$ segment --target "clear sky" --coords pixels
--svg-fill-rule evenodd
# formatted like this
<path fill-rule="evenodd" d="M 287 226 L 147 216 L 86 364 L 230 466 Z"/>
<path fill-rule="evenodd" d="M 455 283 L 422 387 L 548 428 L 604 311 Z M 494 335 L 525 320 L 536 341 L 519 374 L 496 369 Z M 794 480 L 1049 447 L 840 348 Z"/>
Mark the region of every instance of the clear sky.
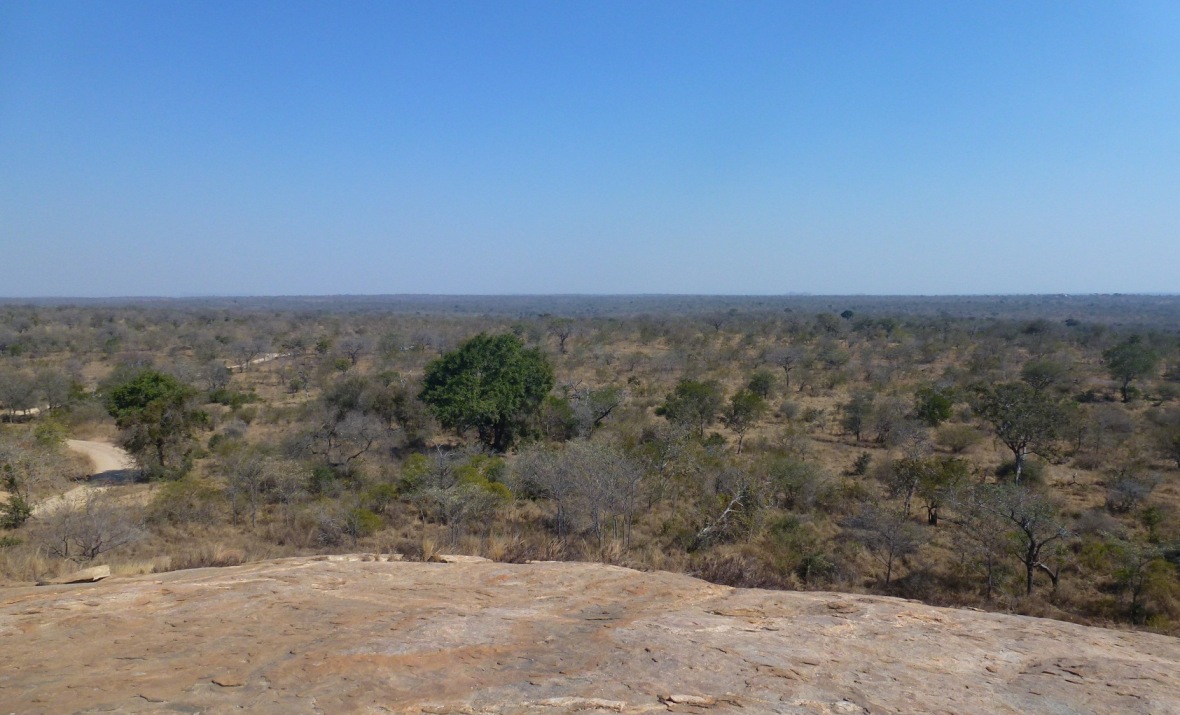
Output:
<path fill-rule="evenodd" d="M 1180 2 L 948 2 L 431 1 L 413 2 L 72 2 L 0 0 L 0 296 L 255 295 L 363 293 L 933 293 L 1180 292 Z"/>

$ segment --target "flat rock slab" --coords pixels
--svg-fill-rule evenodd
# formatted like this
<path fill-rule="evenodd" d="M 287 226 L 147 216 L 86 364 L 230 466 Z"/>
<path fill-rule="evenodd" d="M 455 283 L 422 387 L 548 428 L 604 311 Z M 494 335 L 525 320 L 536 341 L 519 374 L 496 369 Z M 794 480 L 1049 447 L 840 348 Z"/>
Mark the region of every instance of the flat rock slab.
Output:
<path fill-rule="evenodd" d="M 82 590 L 66 587 L 0 589 L 0 708 L 5 713 L 119 712 L 141 713 L 501 713 L 505 715 L 572 712 L 915 713 L 1180 713 L 1180 640 L 1158 635 L 1089 628 L 1055 621 L 930 607 L 898 599 L 838 594 L 729 589 L 671 573 L 645 573 L 597 564 L 545 563 L 518 565 L 477 562 L 434 564 L 381 561 L 332 561 L 303 558 L 105 581 Z"/>
<path fill-rule="evenodd" d="M 85 583 L 96 582 L 111 576 L 111 568 L 107 565 L 102 565 L 84 569 L 53 579 L 46 581 L 38 585 L 55 585 Z"/>

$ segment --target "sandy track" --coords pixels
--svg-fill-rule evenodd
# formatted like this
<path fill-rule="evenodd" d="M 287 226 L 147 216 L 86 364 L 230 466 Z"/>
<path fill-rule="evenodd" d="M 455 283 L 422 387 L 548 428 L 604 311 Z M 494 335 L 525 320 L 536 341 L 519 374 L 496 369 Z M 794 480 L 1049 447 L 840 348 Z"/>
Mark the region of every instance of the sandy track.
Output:
<path fill-rule="evenodd" d="M 108 442 L 98 441 L 75 440 L 71 439 L 66 442 L 68 449 L 84 455 L 90 459 L 94 468 L 91 474 L 96 476 L 106 472 L 130 470 L 135 467 L 134 461 L 130 454 L 121 448 Z"/>
<path fill-rule="evenodd" d="M 133 480 L 135 473 L 135 464 L 131 455 L 121 448 L 108 442 L 79 440 L 67 440 L 67 446 L 70 450 L 84 455 L 91 461 L 93 469 L 87 482 L 58 495 L 45 499 L 33 507 L 33 516 L 40 516 L 54 512 L 65 506 L 79 504 L 89 496 L 106 491 L 111 485 L 129 483 Z"/>
<path fill-rule="evenodd" d="M 277 353 L 268 353 L 259 357 L 252 359 L 245 363 L 240 363 L 226 366 L 230 371 L 243 371 L 247 366 L 268 362 L 280 358 L 289 357 L 289 354 Z"/>

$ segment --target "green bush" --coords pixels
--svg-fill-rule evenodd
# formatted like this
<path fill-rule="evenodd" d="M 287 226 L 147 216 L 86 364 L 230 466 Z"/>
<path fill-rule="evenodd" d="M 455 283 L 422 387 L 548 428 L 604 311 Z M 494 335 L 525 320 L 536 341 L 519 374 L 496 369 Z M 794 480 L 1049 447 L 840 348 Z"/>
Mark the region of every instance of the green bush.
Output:
<path fill-rule="evenodd" d="M 42 421 L 36 425 L 33 432 L 35 442 L 40 446 L 50 449 L 57 449 L 63 446 L 68 436 L 68 432 L 67 428 L 55 419 L 50 418 Z"/>
<path fill-rule="evenodd" d="M 932 387 L 924 387 L 917 391 L 914 411 L 915 417 L 928 426 L 936 427 L 951 417 L 954 400 L 953 392 L 946 390 L 942 390 Z"/>
<path fill-rule="evenodd" d="M 380 483 L 370 487 L 363 493 L 363 499 L 368 508 L 377 513 L 384 512 L 389 505 L 397 500 L 399 491 L 396 485 L 385 483 Z"/>

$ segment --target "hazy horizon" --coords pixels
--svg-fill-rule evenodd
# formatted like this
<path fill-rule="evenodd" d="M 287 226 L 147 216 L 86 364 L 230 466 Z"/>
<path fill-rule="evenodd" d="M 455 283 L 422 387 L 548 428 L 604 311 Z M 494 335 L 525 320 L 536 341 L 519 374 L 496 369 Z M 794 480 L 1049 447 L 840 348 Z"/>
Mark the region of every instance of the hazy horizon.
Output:
<path fill-rule="evenodd" d="M 567 298 L 676 297 L 725 298 L 884 298 L 1011 298 L 1066 297 L 1073 298 L 1096 297 L 1179 297 L 1180 292 L 1114 292 L 972 293 L 815 293 L 811 292 L 751 293 L 619 292 L 553 292 L 453 293 L 431 292 L 399 293 L 279 293 L 272 294 L 252 293 L 220 293 L 96 295 L 42 295 L 38 296 L 0 295 L 0 301 L 39 300 L 182 300 L 341 298 L 536 298 L 555 297 Z"/>
<path fill-rule="evenodd" d="M 141 3 L 97 5 L 73 1 L 0 5 L 0 293 L 15 298 L 84 298 L 381 295 L 818 295 L 925 296 L 1176 294 L 1180 251 L 1180 5 L 1164 2 L 949 5 L 931 2 L 800 5 L 766 2 L 317 4 Z"/>

